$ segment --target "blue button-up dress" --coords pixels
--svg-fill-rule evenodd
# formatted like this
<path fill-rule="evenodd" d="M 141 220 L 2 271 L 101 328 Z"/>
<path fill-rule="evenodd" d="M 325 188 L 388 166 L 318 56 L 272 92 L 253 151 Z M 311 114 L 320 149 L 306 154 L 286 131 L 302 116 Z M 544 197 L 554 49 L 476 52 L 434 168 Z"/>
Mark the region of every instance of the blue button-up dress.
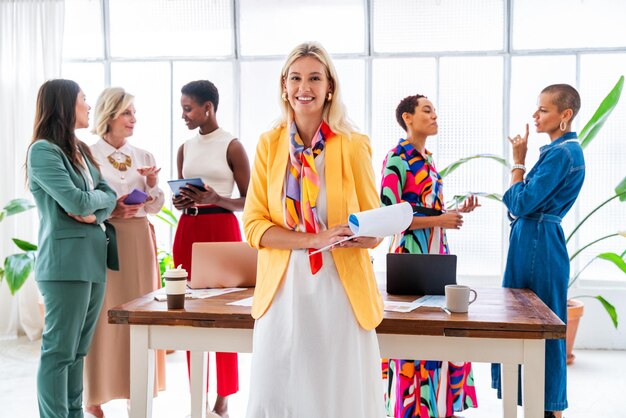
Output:
<path fill-rule="evenodd" d="M 585 174 L 584 156 L 575 132 L 568 132 L 548 145 L 541 147 L 539 159 L 524 181 L 512 185 L 502 197 L 512 219 L 509 249 L 502 287 L 513 288 L 530 288 L 563 322 L 567 323 L 567 290 L 570 268 L 564 233 L 561 227 L 561 220 L 568 212 L 574 203 L 582 187 Z M 546 340 L 545 393 L 545 411 L 561 411 L 567 408 L 566 383 L 566 357 L 565 340 Z M 500 396 L 500 366 L 495 364 L 492 368 L 492 384 Z"/>

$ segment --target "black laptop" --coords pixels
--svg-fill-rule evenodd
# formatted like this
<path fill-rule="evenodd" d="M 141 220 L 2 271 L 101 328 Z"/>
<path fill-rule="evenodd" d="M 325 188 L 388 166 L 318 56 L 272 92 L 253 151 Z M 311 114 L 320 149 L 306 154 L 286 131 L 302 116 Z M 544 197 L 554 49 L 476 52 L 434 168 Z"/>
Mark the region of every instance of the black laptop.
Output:
<path fill-rule="evenodd" d="M 456 273 L 457 259 L 456 255 L 420 254 L 396 253 L 387 253 L 387 293 L 401 295 L 445 295 L 445 286 L 449 284 L 456 284 Z"/>

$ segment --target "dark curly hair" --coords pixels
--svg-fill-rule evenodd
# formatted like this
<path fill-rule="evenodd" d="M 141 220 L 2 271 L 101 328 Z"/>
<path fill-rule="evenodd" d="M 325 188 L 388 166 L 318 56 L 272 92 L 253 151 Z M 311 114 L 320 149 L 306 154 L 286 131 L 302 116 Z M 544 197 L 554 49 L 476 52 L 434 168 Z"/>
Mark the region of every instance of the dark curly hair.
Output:
<path fill-rule="evenodd" d="M 427 98 L 426 96 L 419 94 L 415 94 L 417 95 L 408 96 L 401 100 L 396 109 L 396 119 L 400 126 L 406 131 L 407 131 L 406 125 L 401 115 L 406 112 L 411 114 L 415 114 L 415 109 L 418 104 L 418 100 L 421 98 Z"/>
<path fill-rule="evenodd" d="M 181 88 L 181 93 L 190 97 L 196 102 L 201 105 L 209 101 L 213 104 L 214 111 L 217 112 L 219 101 L 219 94 L 218 90 L 214 84 L 207 80 L 196 80 L 198 81 L 193 81 L 186 84 Z"/>
<path fill-rule="evenodd" d="M 560 112 L 570 108 L 573 112 L 570 122 L 574 119 L 580 109 L 581 103 L 580 95 L 575 88 L 567 84 L 553 84 L 543 89 L 541 93 L 551 93 L 556 94 L 554 102 Z"/>

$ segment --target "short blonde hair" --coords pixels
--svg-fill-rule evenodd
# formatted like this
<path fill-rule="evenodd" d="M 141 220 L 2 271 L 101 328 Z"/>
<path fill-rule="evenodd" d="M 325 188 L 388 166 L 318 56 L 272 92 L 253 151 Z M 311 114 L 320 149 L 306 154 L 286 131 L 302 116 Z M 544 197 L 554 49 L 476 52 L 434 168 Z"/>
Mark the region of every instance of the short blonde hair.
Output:
<path fill-rule="evenodd" d="M 356 130 L 352 123 L 348 118 L 346 114 L 346 109 L 341 97 L 341 89 L 335 68 L 329 54 L 319 42 L 305 42 L 295 47 L 288 56 L 282 68 L 279 81 L 279 101 L 282 112 L 282 116 L 278 121 L 277 126 L 285 126 L 292 121 L 294 117 L 292 108 L 289 102 L 282 99 L 282 94 L 284 90 L 283 83 L 286 82 L 290 66 L 297 60 L 303 57 L 312 57 L 318 60 L 326 69 L 326 75 L 329 80 L 332 91 L 332 100 L 326 100 L 324 105 L 323 114 L 323 119 L 335 133 L 340 133 L 350 137 L 351 132 L 355 132 Z"/>
<path fill-rule="evenodd" d="M 112 120 L 120 116 L 134 101 L 134 96 L 128 93 L 121 87 L 111 87 L 105 89 L 100 95 L 97 100 L 95 108 L 94 125 L 92 132 L 102 138 L 108 131 L 108 123 Z"/>

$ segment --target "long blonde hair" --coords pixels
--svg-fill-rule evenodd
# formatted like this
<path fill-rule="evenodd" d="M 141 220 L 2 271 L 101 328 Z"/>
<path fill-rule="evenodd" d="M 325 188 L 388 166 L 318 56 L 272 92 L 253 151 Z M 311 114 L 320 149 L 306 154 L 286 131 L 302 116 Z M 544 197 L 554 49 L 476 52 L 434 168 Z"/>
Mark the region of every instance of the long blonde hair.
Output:
<path fill-rule="evenodd" d="M 279 101 L 282 112 L 282 116 L 278 121 L 276 127 L 287 126 L 294 118 L 293 109 L 288 101 L 283 100 L 282 95 L 284 89 L 283 84 L 286 81 L 289 69 L 294 62 L 300 58 L 309 56 L 318 60 L 325 68 L 327 77 L 332 87 L 332 100 L 326 100 L 324 105 L 323 114 L 323 119 L 335 133 L 339 133 L 343 134 L 349 138 L 352 132 L 356 131 L 354 126 L 347 116 L 345 106 L 342 100 L 339 80 L 334 66 L 330 56 L 320 43 L 316 42 L 305 42 L 295 47 L 288 56 L 282 68 L 279 80 Z"/>
<path fill-rule="evenodd" d="M 97 100 L 94 119 L 95 119 L 94 127 L 92 132 L 102 138 L 108 131 L 108 123 L 112 120 L 120 116 L 134 101 L 134 96 L 128 93 L 121 87 L 113 87 L 104 89 Z"/>

